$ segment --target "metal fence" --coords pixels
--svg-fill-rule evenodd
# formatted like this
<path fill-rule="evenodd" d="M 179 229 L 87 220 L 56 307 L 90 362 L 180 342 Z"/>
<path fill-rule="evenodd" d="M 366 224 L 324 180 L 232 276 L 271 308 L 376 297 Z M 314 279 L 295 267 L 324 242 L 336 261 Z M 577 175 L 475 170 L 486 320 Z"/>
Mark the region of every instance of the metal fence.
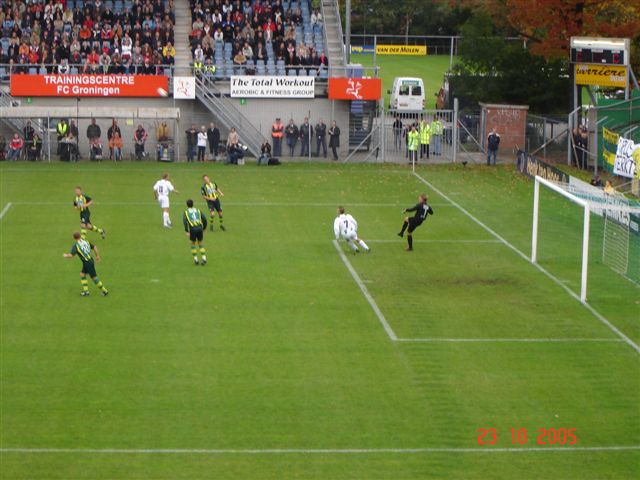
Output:
<path fill-rule="evenodd" d="M 46 161 L 78 161 L 82 160 L 101 161 L 138 161 L 142 160 L 173 161 L 180 158 L 176 138 L 180 133 L 176 119 L 159 119 L 141 118 L 134 115 L 112 117 L 95 117 L 95 123 L 100 127 L 101 133 L 98 141 L 90 141 L 87 130 L 92 121 L 91 117 L 63 117 L 68 125 L 67 134 L 63 136 L 58 134 L 57 125 L 63 118 L 59 116 L 23 117 L 3 116 L 0 120 L 0 147 L 6 159 L 10 156 L 10 142 L 16 132 L 23 140 L 24 145 L 15 160 Z M 110 146 L 107 130 L 115 124 L 121 131 L 122 147 L 116 147 L 115 142 Z M 139 145 L 134 139 L 134 133 L 140 125 L 147 133 L 147 140 Z M 160 137 L 163 122 L 166 126 L 167 136 Z M 33 130 L 33 137 L 26 132 L 29 125 Z"/>

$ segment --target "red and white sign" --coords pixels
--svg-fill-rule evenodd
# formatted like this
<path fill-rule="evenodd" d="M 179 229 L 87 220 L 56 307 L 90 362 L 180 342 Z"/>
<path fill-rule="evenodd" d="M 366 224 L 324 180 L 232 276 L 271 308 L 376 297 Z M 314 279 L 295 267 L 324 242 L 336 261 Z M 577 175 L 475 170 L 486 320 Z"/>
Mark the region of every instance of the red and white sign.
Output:
<path fill-rule="evenodd" d="M 168 77 L 152 75 L 101 75 L 75 74 L 27 75 L 16 74 L 11 75 L 10 92 L 12 96 L 21 97 L 33 96 L 52 97 L 158 97 L 166 96 L 168 89 Z"/>
<path fill-rule="evenodd" d="M 381 79 L 377 78 L 329 78 L 329 94 L 328 98 L 334 100 L 380 100 L 382 91 L 381 86 Z"/>

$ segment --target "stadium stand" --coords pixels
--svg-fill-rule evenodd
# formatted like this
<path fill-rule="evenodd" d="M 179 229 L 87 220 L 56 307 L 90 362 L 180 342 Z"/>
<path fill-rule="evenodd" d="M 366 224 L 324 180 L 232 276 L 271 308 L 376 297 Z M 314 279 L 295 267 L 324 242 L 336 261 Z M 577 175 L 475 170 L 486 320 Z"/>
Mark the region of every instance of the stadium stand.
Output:
<path fill-rule="evenodd" d="M 4 77 L 12 73 L 21 74 L 51 73 L 140 74 L 169 74 L 175 57 L 174 38 L 175 17 L 173 0 L 3 0 L 0 5 L 0 76 Z"/>
<path fill-rule="evenodd" d="M 255 0 L 251 2 L 238 0 L 190 0 L 192 17 L 191 31 L 189 35 L 194 71 L 213 74 L 220 79 L 235 75 L 309 75 L 328 78 L 328 59 L 325 52 L 322 14 L 316 9 L 312 10 L 310 1 Z"/>

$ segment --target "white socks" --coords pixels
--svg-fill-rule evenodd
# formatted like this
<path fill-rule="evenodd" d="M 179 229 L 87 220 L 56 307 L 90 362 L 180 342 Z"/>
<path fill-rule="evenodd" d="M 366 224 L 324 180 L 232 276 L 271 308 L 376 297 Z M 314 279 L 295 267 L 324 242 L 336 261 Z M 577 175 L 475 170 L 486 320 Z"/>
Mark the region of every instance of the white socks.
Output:
<path fill-rule="evenodd" d="M 171 225 L 170 217 L 168 212 L 163 212 L 163 224 L 166 228 L 167 227 Z"/>
<path fill-rule="evenodd" d="M 347 241 L 348 245 L 353 249 L 351 250 L 357 251 L 358 249 L 354 242 L 350 240 Z"/>
<path fill-rule="evenodd" d="M 369 248 L 366 243 L 362 240 L 358 240 L 358 241 L 360 245 L 363 249 L 368 251 L 369 249 Z"/>

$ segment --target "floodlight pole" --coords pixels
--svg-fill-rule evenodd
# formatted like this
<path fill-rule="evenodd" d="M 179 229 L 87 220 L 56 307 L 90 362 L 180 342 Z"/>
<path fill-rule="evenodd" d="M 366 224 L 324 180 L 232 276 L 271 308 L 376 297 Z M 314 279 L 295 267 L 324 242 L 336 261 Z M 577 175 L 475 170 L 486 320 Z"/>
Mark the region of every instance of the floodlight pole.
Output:
<path fill-rule="evenodd" d="M 346 65 L 350 65 L 351 43 L 351 0 L 346 0 L 345 13 L 345 48 L 346 52 L 345 53 Z"/>

